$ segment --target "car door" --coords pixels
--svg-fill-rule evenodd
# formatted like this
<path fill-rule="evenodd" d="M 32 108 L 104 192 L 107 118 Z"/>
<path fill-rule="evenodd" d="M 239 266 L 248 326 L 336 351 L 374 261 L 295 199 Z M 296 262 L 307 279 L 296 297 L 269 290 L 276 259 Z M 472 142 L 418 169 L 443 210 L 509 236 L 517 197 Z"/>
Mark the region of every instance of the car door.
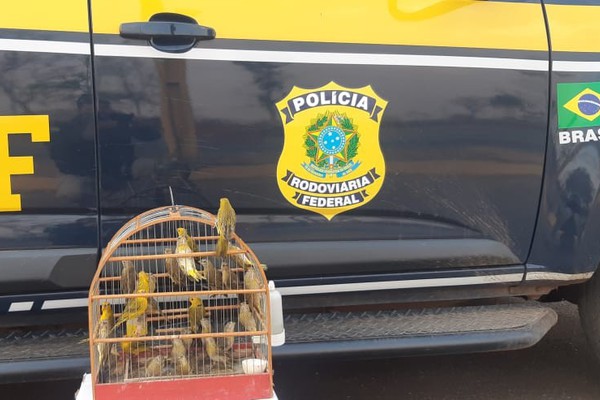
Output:
<path fill-rule="evenodd" d="M 87 287 L 95 268 L 98 250 L 98 222 L 96 188 L 95 133 L 92 88 L 92 66 L 87 2 L 79 0 L 60 0 L 51 2 L 34 0 L 6 5 L 0 14 L 0 294 L 36 293 L 40 296 L 45 292 Z M 17 311 L 44 308 L 43 304 L 26 301 Z M 0 303 L 0 311 L 6 311 Z"/>
<path fill-rule="evenodd" d="M 600 47 L 595 39 L 598 31 L 594 16 L 600 15 L 600 0 L 585 0 L 568 2 L 550 2 L 546 6 L 549 30 L 552 44 L 551 108 L 544 190 L 541 198 L 540 213 L 528 266 L 528 279 L 542 278 L 547 279 L 557 277 L 568 280 L 585 279 L 597 270 L 600 253 L 597 243 L 600 225 L 597 205 L 600 185 L 600 153 L 597 142 L 600 128 L 598 105 L 600 101 L 600 69 L 598 65 Z"/>
<path fill-rule="evenodd" d="M 99 148 L 101 168 L 101 214 L 104 244 L 126 218 L 144 209 L 171 203 L 168 187 L 172 187 L 176 202 L 215 212 L 221 197 L 228 197 L 238 212 L 238 233 L 256 249 L 260 258 L 269 264 L 271 278 L 322 277 L 336 275 L 395 273 L 523 264 L 530 247 L 540 193 L 547 127 L 548 89 L 548 44 L 540 2 L 466 1 L 343 1 L 261 2 L 192 0 L 140 1 L 92 0 L 96 85 L 99 107 Z"/>

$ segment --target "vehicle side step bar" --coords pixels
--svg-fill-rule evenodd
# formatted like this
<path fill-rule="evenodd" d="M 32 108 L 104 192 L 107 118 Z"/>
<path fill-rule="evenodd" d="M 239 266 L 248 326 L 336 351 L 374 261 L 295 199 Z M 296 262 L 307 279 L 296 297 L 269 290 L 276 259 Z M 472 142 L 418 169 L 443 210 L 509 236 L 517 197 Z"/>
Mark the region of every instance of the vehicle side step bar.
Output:
<path fill-rule="evenodd" d="M 304 356 L 311 357 L 390 357 L 406 355 L 444 354 L 491 351 L 526 348 L 538 342 L 558 320 L 555 311 L 533 302 L 515 304 L 469 307 L 408 310 L 394 310 L 344 313 L 294 314 L 285 317 L 286 344 L 273 349 L 275 359 Z M 87 337 L 87 329 L 44 328 L 36 330 L 0 330 L 0 384 L 55 379 L 80 378 L 83 373 L 89 371 L 89 344 L 80 342 Z"/>
<path fill-rule="evenodd" d="M 525 302 L 513 304 L 480 306 L 472 307 L 436 308 L 413 310 L 395 310 L 341 313 L 297 314 L 288 315 L 285 320 L 286 345 L 274 349 L 274 357 L 279 358 L 307 356 L 357 357 L 383 357 L 484 352 L 527 348 L 537 343 L 557 323 L 557 314 L 551 309 L 534 302 Z"/>
<path fill-rule="evenodd" d="M 35 329 L 16 329 L 10 330 L 6 329 L 0 330 L 0 384 L 7 383 L 18 383 L 42 380 L 78 378 L 82 376 L 84 372 L 89 371 L 89 348 L 88 343 L 82 343 L 82 339 L 87 339 L 87 329 L 82 328 L 42 327 Z"/>

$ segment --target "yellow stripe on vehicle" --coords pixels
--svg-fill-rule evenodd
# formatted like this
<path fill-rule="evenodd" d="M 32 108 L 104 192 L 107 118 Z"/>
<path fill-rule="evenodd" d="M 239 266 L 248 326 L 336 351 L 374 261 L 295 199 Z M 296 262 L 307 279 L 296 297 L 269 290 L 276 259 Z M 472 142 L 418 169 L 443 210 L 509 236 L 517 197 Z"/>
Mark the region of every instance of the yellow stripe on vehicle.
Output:
<path fill-rule="evenodd" d="M 566 52 L 600 52 L 600 23 L 600 6 L 576 6 L 554 5 L 547 5 L 546 7 L 549 21 L 552 45 L 553 51 Z"/>
<path fill-rule="evenodd" d="M 264 0 L 257 2 L 242 0 L 172 0 L 165 2 L 156 0 L 130 1 L 126 8 L 121 0 L 93 0 L 93 21 L 95 33 L 118 34 L 120 23 L 147 21 L 152 15 L 162 12 L 171 12 L 186 15 L 196 19 L 201 24 L 215 28 L 218 38 L 235 39 L 344 43 L 462 47 L 494 49 L 547 50 L 547 42 L 541 7 L 535 4 L 461 0 L 428 1 L 417 7 L 418 2 L 399 0 L 326 0 L 285 1 L 275 0 Z"/>
<path fill-rule="evenodd" d="M 0 13 L 0 28 L 7 29 L 22 29 L 52 31 L 83 32 L 89 32 L 87 0 L 29 0 L 27 1 L 16 1 L 6 2 Z"/>
<path fill-rule="evenodd" d="M 341 43 L 433 46 L 493 49 L 546 51 L 547 47 L 541 5 L 530 3 L 459 0 L 425 0 L 421 1 L 393 0 L 309 0 L 294 2 L 271 0 L 252 2 L 245 0 L 130 0 L 125 3 L 121 0 L 92 0 L 95 33 L 118 34 L 120 23 L 147 21 L 152 15 L 162 12 L 173 12 L 193 17 L 201 24 L 216 28 L 218 38 L 258 40 Z M 87 0 L 31 0 L 26 2 L 14 2 L 0 12 L 0 28 L 46 31 L 88 32 Z M 600 16 L 600 6 L 570 5 L 550 5 L 546 6 L 551 29 L 553 50 L 567 52 L 600 52 L 600 25 L 596 23 Z"/>

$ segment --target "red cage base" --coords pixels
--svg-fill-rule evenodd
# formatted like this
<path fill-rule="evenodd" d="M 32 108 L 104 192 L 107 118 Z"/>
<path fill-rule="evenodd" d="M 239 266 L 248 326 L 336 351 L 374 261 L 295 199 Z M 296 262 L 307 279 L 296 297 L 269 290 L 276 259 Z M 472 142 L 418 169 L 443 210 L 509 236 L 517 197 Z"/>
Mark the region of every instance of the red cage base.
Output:
<path fill-rule="evenodd" d="M 213 400 L 251 400 L 271 398 L 273 394 L 269 372 L 260 374 L 220 376 L 216 377 L 201 377 L 184 379 L 121 383 L 115 384 L 95 384 L 95 400 L 114 400 L 118 399 L 129 400 L 190 400 L 194 399 Z"/>

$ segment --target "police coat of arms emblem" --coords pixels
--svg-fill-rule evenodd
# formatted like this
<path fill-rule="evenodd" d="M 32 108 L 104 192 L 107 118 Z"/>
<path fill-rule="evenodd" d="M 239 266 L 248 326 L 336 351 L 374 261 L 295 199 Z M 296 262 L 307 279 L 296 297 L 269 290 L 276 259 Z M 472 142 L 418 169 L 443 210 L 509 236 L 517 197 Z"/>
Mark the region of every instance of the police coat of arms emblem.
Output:
<path fill-rule="evenodd" d="M 362 206 L 372 200 L 382 187 L 385 175 L 385 164 L 379 143 L 379 124 L 388 102 L 378 96 L 370 86 L 359 88 L 344 88 L 333 81 L 321 88 L 309 89 L 294 87 L 288 95 L 277 104 L 283 123 L 285 136 L 284 145 L 277 167 L 278 185 L 284 197 L 294 206 L 318 213 L 330 220 L 337 214 Z"/>

